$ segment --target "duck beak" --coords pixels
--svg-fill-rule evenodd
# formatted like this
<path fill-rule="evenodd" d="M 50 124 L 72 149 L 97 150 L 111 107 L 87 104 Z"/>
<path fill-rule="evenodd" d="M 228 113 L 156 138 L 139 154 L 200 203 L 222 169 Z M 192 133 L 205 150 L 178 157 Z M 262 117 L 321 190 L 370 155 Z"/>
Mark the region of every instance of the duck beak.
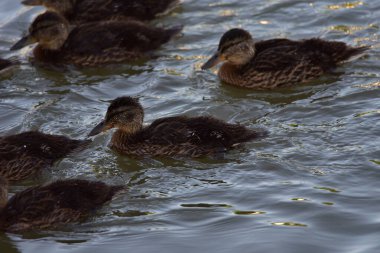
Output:
<path fill-rule="evenodd" d="M 17 42 L 10 48 L 11 51 L 20 49 L 28 45 L 33 44 L 36 42 L 33 38 L 30 38 L 32 37 L 28 35 L 22 38 Z"/>
<path fill-rule="evenodd" d="M 214 67 L 214 66 L 223 61 L 223 59 L 219 52 L 216 52 L 206 63 L 202 65 L 201 69 L 204 70 Z"/>
<path fill-rule="evenodd" d="M 96 135 L 108 129 L 105 128 L 105 124 L 104 120 L 102 121 L 98 124 L 98 125 L 94 127 L 88 135 L 88 137 Z"/>
<path fill-rule="evenodd" d="M 23 5 L 34 6 L 42 5 L 42 0 L 26 0 L 22 1 L 22 3 Z"/>

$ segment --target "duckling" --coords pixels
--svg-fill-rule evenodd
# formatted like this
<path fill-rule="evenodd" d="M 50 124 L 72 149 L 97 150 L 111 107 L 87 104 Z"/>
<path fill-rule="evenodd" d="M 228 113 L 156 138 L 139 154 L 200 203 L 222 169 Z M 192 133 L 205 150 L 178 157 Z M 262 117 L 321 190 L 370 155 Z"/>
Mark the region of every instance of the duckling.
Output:
<path fill-rule="evenodd" d="M 11 232 L 21 232 L 33 229 L 42 229 L 53 228 L 63 224 L 83 221 L 90 216 L 91 213 L 104 204 L 112 199 L 114 195 L 125 188 L 122 186 L 111 186 L 99 181 L 91 181 L 75 179 L 61 180 L 48 184 L 29 188 L 23 191 L 17 193 L 7 201 L 7 183 L 5 179 L 0 179 L 0 230 Z"/>
<path fill-rule="evenodd" d="M 14 181 L 23 180 L 34 176 L 53 165 L 54 162 L 74 152 L 82 149 L 88 145 L 91 141 L 89 140 L 78 140 L 70 139 L 64 136 L 58 135 L 52 135 L 34 131 L 30 131 L 14 135 L 0 137 L 0 178 L 1 176 L 10 181 Z"/>
<path fill-rule="evenodd" d="M 147 21 L 166 14 L 170 12 L 180 4 L 180 0 L 24 0 L 22 4 L 32 6 L 42 5 L 49 9 L 57 12 L 64 16 L 71 24 L 81 24 L 89 22 L 104 20 L 109 20 L 117 18 L 120 19 L 130 19 L 130 18 L 143 21 Z"/>
<path fill-rule="evenodd" d="M 369 48 L 368 46 L 358 47 L 351 47 L 342 42 L 330 41 L 326 41 L 316 38 L 294 41 L 286 39 L 274 39 L 255 42 L 248 31 L 236 28 L 228 31 L 223 35 L 219 43 L 218 50 L 202 67 L 202 69 L 208 69 L 216 65 L 220 62 L 224 62 L 218 73 L 219 78 L 226 83 L 241 87 L 252 88 L 270 89 L 282 86 L 289 86 L 298 83 L 303 83 L 309 81 L 329 72 L 335 68 L 340 64 L 358 57 L 364 53 Z"/>
<path fill-rule="evenodd" d="M 232 148 L 238 144 L 250 141 L 256 138 L 264 136 L 263 134 L 249 129 L 243 126 L 235 124 L 229 124 L 217 119 L 205 116 L 197 117 L 176 116 L 163 118 L 155 120 L 151 125 L 143 128 L 143 122 L 144 112 L 142 107 L 137 98 L 125 96 L 114 99 L 108 109 L 104 120 L 100 123 L 90 132 L 89 137 L 112 128 L 117 128 L 116 132 L 113 134 L 110 147 L 121 154 L 143 156 L 141 155 L 156 156 L 179 156 L 198 157 L 210 155 L 222 152 Z"/>
<path fill-rule="evenodd" d="M 17 42 L 10 50 L 19 49 L 29 44 L 38 43 L 33 52 L 37 61 L 48 63 L 57 63 L 72 64 L 80 66 L 94 66 L 111 63 L 117 63 L 141 59 L 149 57 L 151 52 L 170 40 L 175 35 L 183 28 L 178 26 L 170 29 L 166 29 L 151 27 L 137 21 L 109 21 L 89 23 L 77 26 L 70 31 L 68 22 L 64 17 L 57 13 L 51 11 L 47 11 L 36 18 L 29 29 L 29 34 Z"/>

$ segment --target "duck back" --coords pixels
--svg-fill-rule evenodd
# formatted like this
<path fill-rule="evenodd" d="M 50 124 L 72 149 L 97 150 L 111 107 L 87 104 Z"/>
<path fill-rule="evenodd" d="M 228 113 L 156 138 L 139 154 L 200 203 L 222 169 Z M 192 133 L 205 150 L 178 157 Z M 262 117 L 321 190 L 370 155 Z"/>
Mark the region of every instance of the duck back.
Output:
<path fill-rule="evenodd" d="M 300 47 L 303 51 L 307 52 L 311 52 L 318 62 L 320 60 L 327 59 L 332 64 L 338 65 L 340 63 L 351 60 L 349 59 L 363 53 L 370 48 L 368 46 L 358 47 L 352 47 L 343 42 L 333 41 L 327 41 L 316 38 L 304 40 Z M 327 62 L 325 61 L 326 62 L 322 62 L 321 65 Z"/>
<path fill-rule="evenodd" d="M 121 20 L 134 19 L 144 21 L 151 20 L 159 16 L 167 13 L 174 9 L 179 4 L 179 0 L 110 0 L 101 0 L 97 1 L 91 0 L 78 0 L 70 12 L 65 13 L 66 18 L 71 22 L 78 23 L 85 23 L 95 21 L 116 19 Z"/>

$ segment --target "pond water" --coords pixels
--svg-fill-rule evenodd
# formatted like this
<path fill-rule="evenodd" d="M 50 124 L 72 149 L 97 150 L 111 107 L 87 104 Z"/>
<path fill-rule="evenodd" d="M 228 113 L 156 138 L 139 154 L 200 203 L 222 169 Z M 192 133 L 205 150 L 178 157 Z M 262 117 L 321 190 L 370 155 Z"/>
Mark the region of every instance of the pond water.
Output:
<path fill-rule="evenodd" d="M 5 58 L 13 56 L 20 58 L 23 64 L 14 74 L 0 80 L 0 132 L 3 136 L 36 128 L 47 133 L 62 134 L 82 139 L 103 116 L 109 101 L 120 95 L 139 96 L 145 110 L 147 124 L 159 117 L 178 115 L 212 115 L 230 122 L 238 122 L 252 128 L 265 128 L 271 133 L 267 138 L 249 143 L 243 148 L 229 152 L 222 160 L 210 159 L 133 159 L 117 155 L 107 147 L 111 132 L 96 137 L 88 150 L 62 160 L 40 179 L 40 183 L 61 178 L 81 178 L 102 180 L 111 184 L 127 184 L 131 190 L 104 207 L 89 221 L 50 231 L 21 234 L 0 233 L 0 253 L 27 252 L 68 252 L 115 253 L 132 251 L 136 253 L 159 252 L 218 252 L 259 253 L 263 252 L 303 253 L 340 252 L 365 253 L 380 252 L 380 89 L 380 51 L 377 45 L 379 40 L 380 0 L 353 1 L 271 0 L 264 1 L 248 0 L 184 0 L 182 6 L 170 15 L 153 23 L 163 26 L 184 24 L 183 36 L 163 46 L 159 51 L 160 57 L 137 66 L 124 65 L 92 69 L 73 69 L 63 72 L 42 68 L 30 64 L 31 47 L 10 53 L 9 47 L 24 34 L 33 18 L 44 9 L 22 7 L 19 1 L 2 0 L 0 4 L 0 56 Z M 339 69 L 340 76 L 323 78 L 312 84 L 271 91 L 255 91 L 235 88 L 220 83 L 213 71 L 201 71 L 200 66 L 214 51 L 222 34 L 231 27 L 242 27 L 248 30 L 258 39 L 281 37 L 297 39 L 319 36 L 325 39 L 338 40 L 354 45 L 375 45 L 368 55 Z M 14 193 L 37 183 L 32 181 L 12 186 L 9 192 Z"/>

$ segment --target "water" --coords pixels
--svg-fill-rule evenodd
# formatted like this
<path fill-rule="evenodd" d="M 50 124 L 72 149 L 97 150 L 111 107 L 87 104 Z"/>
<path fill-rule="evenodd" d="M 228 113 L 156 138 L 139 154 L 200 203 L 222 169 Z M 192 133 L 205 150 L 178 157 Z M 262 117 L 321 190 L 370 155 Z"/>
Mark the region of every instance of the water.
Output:
<path fill-rule="evenodd" d="M 339 77 L 328 77 L 313 84 L 272 91 L 251 91 L 220 84 L 214 73 L 201 71 L 200 66 L 215 49 L 222 33 L 233 27 L 245 27 L 258 39 L 285 37 L 297 39 L 315 36 L 342 41 L 355 45 L 377 45 L 379 37 L 380 2 L 371 0 L 350 2 L 343 1 L 221 0 L 184 1 L 183 6 L 170 16 L 157 21 L 157 25 L 185 24 L 184 36 L 165 45 L 159 52 L 161 57 L 139 66 L 106 67 L 101 69 L 70 70 L 63 73 L 34 66 L 29 63 L 30 48 L 15 52 L 8 52 L 9 47 L 27 30 L 28 25 L 43 8 L 27 8 L 12 0 L 3 0 L 0 4 L 0 56 L 5 57 L 16 56 L 22 58 L 23 64 L 15 75 L 0 80 L 0 134 L 10 134 L 33 129 L 82 139 L 103 116 L 109 101 L 120 95 L 139 96 L 146 111 L 146 123 L 157 118 L 181 114 L 192 115 L 213 115 L 230 122 L 239 122 L 251 128 L 263 127 L 271 131 L 268 138 L 250 143 L 241 149 L 228 153 L 224 160 L 202 159 L 131 159 L 117 155 L 106 147 L 112 133 L 96 137 L 89 150 L 63 160 L 42 178 L 41 182 L 62 178 L 82 178 L 103 180 L 108 183 L 124 183 L 130 186 L 130 191 L 103 208 L 88 222 L 55 230 L 20 235 L 0 233 L 0 253 L 27 252 L 92 252 L 209 252 L 225 252 L 254 253 L 269 252 L 300 253 L 340 252 L 365 253 L 380 252 L 380 154 L 379 150 L 380 134 L 379 122 L 380 104 L 380 52 L 378 46 L 371 50 L 366 57 L 341 67 Z M 11 193 L 24 189 L 35 182 L 28 182 L 11 187 Z"/>

